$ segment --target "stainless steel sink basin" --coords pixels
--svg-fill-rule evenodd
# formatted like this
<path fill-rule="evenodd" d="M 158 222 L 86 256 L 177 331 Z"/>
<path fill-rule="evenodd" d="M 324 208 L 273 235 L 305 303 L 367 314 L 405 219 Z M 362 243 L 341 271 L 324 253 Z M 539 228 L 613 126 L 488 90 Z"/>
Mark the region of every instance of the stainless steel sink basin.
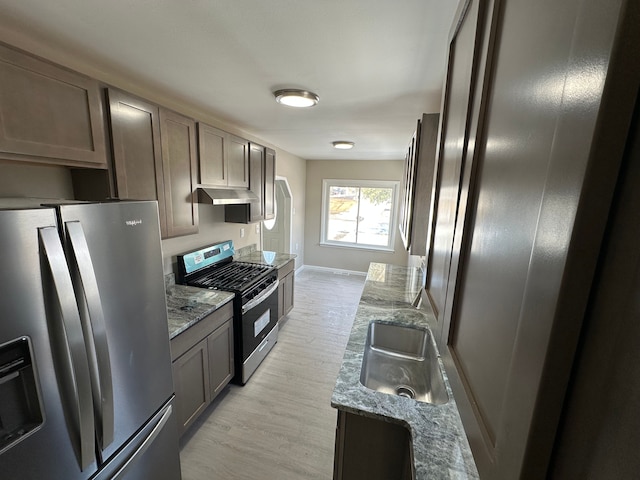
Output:
<path fill-rule="evenodd" d="M 373 322 L 369 325 L 360 380 L 365 387 L 385 393 L 398 395 L 433 404 L 444 404 L 449 400 L 433 343 L 428 330 L 379 322 Z"/>

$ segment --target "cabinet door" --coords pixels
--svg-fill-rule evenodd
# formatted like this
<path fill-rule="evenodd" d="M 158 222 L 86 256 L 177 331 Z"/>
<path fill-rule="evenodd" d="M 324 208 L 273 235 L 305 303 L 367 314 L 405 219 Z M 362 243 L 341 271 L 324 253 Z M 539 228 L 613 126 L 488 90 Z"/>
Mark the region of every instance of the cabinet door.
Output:
<path fill-rule="evenodd" d="M 74 166 L 106 167 L 106 156 L 103 111 L 99 86 L 97 81 L 10 48 L 0 45 L 0 156 L 13 160 L 26 160 Z"/>
<path fill-rule="evenodd" d="M 195 122 L 191 119 L 171 111 L 160 108 L 162 152 L 166 212 L 167 220 L 167 237 L 198 233 L 198 213 L 196 197 L 197 169 Z"/>
<path fill-rule="evenodd" d="M 159 213 L 162 236 L 166 236 L 166 220 L 160 134 L 159 107 L 115 89 L 109 89 L 107 93 L 109 117 L 111 130 L 112 148 L 116 194 L 119 199 L 158 200 Z"/>
<path fill-rule="evenodd" d="M 276 207 L 275 202 L 275 151 L 269 148 L 265 148 L 264 185 L 264 219 L 269 220 L 275 218 L 276 213 L 275 210 Z"/>
<path fill-rule="evenodd" d="M 412 205 L 409 250 L 409 255 L 427 256 L 427 242 L 430 232 L 429 227 L 432 216 L 432 203 L 437 137 L 439 122 L 439 114 L 423 114 L 422 119 L 419 123 L 419 135 L 416 141 L 416 151 L 415 172 L 414 191 Z"/>
<path fill-rule="evenodd" d="M 199 162 L 200 170 L 200 180 L 202 184 L 217 186 L 227 186 L 228 182 L 228 171 L 226 159 L 225 137 L 227 133 L 203 123 L 199 122 L 198 127 Z"/>
<path fill-rule="evenodd" d="M 283 303 L 284 315 L 288 314 L 292 310 L 294 303 L 294 274 L 293 272 L 285 277 L 283 297 Z"/>
<path fill-rule="evenodd" d="M 208 347 L 210 379 L 211 399 L 215 398 L 220 392 L 230 381 L 233 377 L 234 373 L 234 368 L 233 325 L 233 320 L 229 319 L 225 324 L 220 327 L 207 338 Z"/>
<path fill-rule="evenodd" d="M 247 204 L 231 205 L 225 205 L 225 221 L 235 223 L 252 223 L 260 221 L 264 219 L 264 197 L 265 187 L 264 183 L 265 159 L 265 147 L 251 143 L 249 145 L 249 189 L 255 194 L 258 199 Z"/>
<path fill-rule="evenodd" d="M 285 307 L 284 305 L 285 303 L 284 298 L 285 290 L 284 285 L 281 280 L 281 282 L 278 288 L 278 321 L 280 321 L 286 315 L 285 311 Z"/>
<path fill-rule="evenodd" d="M 415 177 L 416 155 L 416 144 L 419 128 L 419 121 L 418 123 L 418 129 L 414 132 L 405 156 L 404 172 L 402 186 L 402 201 L 399 220 L 399 228 L 404 246 L 408 251 L 411 241 L 413 204 Z"/>
<path fill-rule="evenodd" d="M 451 43 L 451 62 L 448 68 L 446 83 L 447 97 L 448 101 L 444 108 L 434 208 L 434 227 L 427 259 L 427 268 L 426 287 L 430 302 L 441 325 L 445 302 L 452 250 L 458 210 L 458 203 L 465 150 L 465 140 L 467 133 L 468 107 L 471 84 L 478 15 L 479 1 L 472 1 Z"/>
<path fill-rule="evenodd" d="M 249 189 L 261 200 L 250 203 L 250 209 L 249 222 L 255 222 L 264 219 L 264 174 L 265 150 L 262 146 L 255 144 L 250 144 L 249 155 L 249 166 L 250 170 L 249 185 Z"/>
<path fill-rule="evenodd" d="M 184 432 L 207 406 L 211 397 L 209 369 L 208 344 L 206 338 L 173 362 L 173 376 L 176 395 L 176 405 L 180 434 Z"/>
<path fill-rule="evenodd" d="M 249 142 L 242 138 L 228 134 L 225 140 L 225 151 L 227 156 L 228 186 L 230 187 L 246 189 L 249 187 Z"/>

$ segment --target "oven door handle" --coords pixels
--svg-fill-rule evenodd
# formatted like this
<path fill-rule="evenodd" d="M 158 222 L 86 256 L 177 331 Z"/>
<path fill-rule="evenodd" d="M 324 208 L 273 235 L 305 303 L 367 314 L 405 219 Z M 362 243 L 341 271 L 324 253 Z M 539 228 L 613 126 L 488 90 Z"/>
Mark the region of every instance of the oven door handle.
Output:
<path fill-rule="evenodd" d="M 245 313 L 261 303 L 265 300 L 278 288 L 279 284 L 279 280 L 277 280 L 273 283 L 265 290 L 259 295 L 255 297 L 245 304 L 242 308 L 242 314 L 244 315 Z"/>

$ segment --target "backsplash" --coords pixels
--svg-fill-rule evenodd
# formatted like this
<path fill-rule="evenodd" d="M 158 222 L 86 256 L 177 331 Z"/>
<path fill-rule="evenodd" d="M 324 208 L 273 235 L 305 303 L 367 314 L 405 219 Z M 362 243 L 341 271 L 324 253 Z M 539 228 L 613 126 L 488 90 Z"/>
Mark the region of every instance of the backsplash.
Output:
<path fill-rule="evenodd" d="M 253 244 L 237 249 L 235 252 L 235 256 L 238 257 L 248 255 L 256 251 L 257 251 L 257 244 Z"/>

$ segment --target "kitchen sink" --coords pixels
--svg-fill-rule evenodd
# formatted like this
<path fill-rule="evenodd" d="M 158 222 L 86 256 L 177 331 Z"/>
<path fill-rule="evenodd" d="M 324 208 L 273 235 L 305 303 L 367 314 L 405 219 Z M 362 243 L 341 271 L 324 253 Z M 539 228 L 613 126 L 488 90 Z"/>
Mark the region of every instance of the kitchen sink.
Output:
<path fill-rule="evenodd" d="M 379 322 L 371 322 L 368 329 L 360 380 L 365 387 L 381 392 L 405 397 L 437 405 L 447 403 L 449 399 L 435 349 L 428 330 L 420 328 Z"/>

